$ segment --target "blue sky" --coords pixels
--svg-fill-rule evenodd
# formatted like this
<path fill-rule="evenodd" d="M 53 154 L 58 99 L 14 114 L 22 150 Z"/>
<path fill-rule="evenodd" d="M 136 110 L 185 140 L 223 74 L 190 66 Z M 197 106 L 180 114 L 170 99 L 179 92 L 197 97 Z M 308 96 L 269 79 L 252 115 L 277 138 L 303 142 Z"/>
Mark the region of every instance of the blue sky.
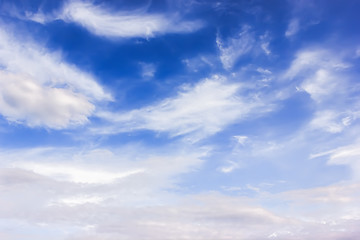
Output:
<path fill-rule="evenodd" d="M 0 238 L 8 240 L 178 239 L 287 239 L 355 239 L 359 236 L 360 212 L 360 71 L 360 31 L 358 27 L 360 2 L 355 0 L 307 1 L 204 1 L 200 0 L 118 1 L 45 1 L 2 0 L 0 7 Z"/>

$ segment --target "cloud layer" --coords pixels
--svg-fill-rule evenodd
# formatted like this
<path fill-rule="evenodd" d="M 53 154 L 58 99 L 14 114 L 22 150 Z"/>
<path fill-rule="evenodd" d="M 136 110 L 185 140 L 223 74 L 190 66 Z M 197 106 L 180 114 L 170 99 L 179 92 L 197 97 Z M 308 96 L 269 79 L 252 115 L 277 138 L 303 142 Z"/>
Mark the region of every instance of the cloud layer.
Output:
<path fill-rule="evenodd" d="M 196 150 L 189 148 L 174 155 L 169 152 L 156 157 L 145 148 L 139 151 L 139 146 L 114 151 L 103 149 L 92 149 L 78 153 L 72 149 L 50 149 L 25 150 L 13 152 L 1 151 L 0 156 L 2 163 L 0 174 L 0 186 L 3 191 L 0 208 L 0 218 L 10 217 L 25 226 L 29 223 L 35 223 L 36 227 L 28 234 L 30 238 L 47 239 L 41 232 L 44 226 L 50 234 L 56 233 L 59 227 L 68 231 L 58 232 L 60 238 L 73 239 L 132 239 L 136 238 L 153 239 L 167 237 L 167 239 L 234 239 L 240 237 L 247 239 L 307 239 L 314 236 L 334 240 L 346 236 L 352 240 L 359 232 L 356 227 L 360 218 L 360 209 L 357 204 L 360 196 L 359 184 L 342 184 L 312 189 L 293 190 L 274 194 L 259 189 L 256 197 L 229 196 L 216 192 L 180 195 L 176 191 L 176 176 L 191 171 L 202 163 L 200 159 L 206 156 L 206 151 Z M 135 173 L 130 171 L 141 165 L 142 170 Z M 17 198 L 27 193 L 27 201 Z M 4 230 L 13 238 L 17 234 Z M 111 161 L 113 168 L 105 170 Z M 281 207 L 271 204 L 275 202 L 281 203 Z M 106 179 L 98 177 L 101 171 Z M 113 171 L 123 172 L 115 176 Z M 21 161 L 26 156 L 27 162 Z M 59 162 L 63 162 L 59 169 Z M 73 173 L 75 178 L 69 177 Z M 110 181 L 106 180 L 115 177 Z"/>

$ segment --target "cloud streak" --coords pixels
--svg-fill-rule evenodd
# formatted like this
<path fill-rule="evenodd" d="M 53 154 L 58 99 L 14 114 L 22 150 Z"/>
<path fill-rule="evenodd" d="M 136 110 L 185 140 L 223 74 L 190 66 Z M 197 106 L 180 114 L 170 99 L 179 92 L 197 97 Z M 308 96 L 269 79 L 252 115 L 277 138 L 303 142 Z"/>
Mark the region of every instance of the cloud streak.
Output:
<path fill-rule="evenodd" d="M 188 33 L 196 31 L 202 27 L 203 23 L 200 21 L 185 21 L 173 16 L 168 16 L 161 14 L 151 14 L 131 12 L 121 11 L 113 11 L 102 5 L 95 5 L 89 2 L 75 1 L 70 1 L 63 7 L 63 12 L 57 17 L 67 22 L 73 22 L 78 24 L 85 28 L 92 33 L 96 35 L 112 38 L 124 38 L 139 37 L 148 38 L 168 33 Z"/>
<path fill-rule="evenodd" d="M 260 115 L 271 110 L 271 105 L 266 105 L 255 95 L 241 95 L 241 84 L 237 83 L 229 83 L 224 77 L 215 75 L 211 78 L 203 80 L 193 86 L 184 86 L 182 90 L 174 97 L 169 98 L 150 106 L 134 110 L 128 112 L 115 114 L 107 112 L 99 113 L 98 116 L 108 120 L 116 124 L 111 130 L 102 129 L 105 131 L 112 132 L 124 132 L 144 129 L 159 132 L 164 132 L 168 133 L 172 136 L 187 135 L 195 141 L 216 133 L 222 130 L 229 125 L 246 118 L 253 113 Z"/>

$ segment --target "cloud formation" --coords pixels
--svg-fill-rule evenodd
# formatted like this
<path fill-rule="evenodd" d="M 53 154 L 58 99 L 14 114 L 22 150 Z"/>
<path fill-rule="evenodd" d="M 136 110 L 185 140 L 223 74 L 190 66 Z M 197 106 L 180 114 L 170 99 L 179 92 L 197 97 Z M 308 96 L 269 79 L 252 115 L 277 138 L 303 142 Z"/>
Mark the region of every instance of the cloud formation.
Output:
<path fill-rule="evenodd" d="M 102 5 L 96 5 L 90 2 L 76 1 L 68 1 L 68 3 L 64 6 L 63 11 L 58 18 L 65 20 L 64 21 L 77 23 L 92 33 L 96 35 L 112 38 L 122 38 L 139 37 L 148 38 L 167 33 L 188 33 L 193 32 L 201 28 L 204 24 L 200 21 L 185 21 L 173 16 L 168 16 L 161 14 L 150 14 L 139 12 L 114 11 Z"/>
<path fill-rule="evenodd" d="M 258 115 L 271 110 L 271 105 L 265 106 L 263 102 L 255 95 L 241 95 L 242 88 L 240 83 L 229 83 L 224 77 L 215 75 L 211 78 L 203 80 L 193 86 L 184 86 L 182 90 L 175 96 L 164 100 L 159 103 L 142 108 L 123 113 L 115 114 L 107 112 L 99 113 L 100 117 L 110 120 L 116 124 L 109 132 L 117 131 L 122 132 L 144 129 L 160 132 L 166 132 L 173 136 L 186 135 L 191 134 L 190 139 L 195 140 L 217 133 L 229 125 L 246 118 L 252 113 L 256 113 Z"/>
<path fill-rule="evenodd" d="M 344 60 L 347 55 L 342 53 L 336 54 L 330 50 L 322 48 L 313 48 L 299 51 L 288 69 L 282 77 L 293 82 L 297 85 L 297 90 L 306 92 L 314 102 L 315 111 L 313 119 L 309 123 L 310 129 L 320 129 L 330 133 L 338 133 L 343 131 L 346 127 L 350 126 L 357 117 L 359 109 L 358 101 L 351 96 L 359 91 L 356 82 L 353 82 L 353 77 L 354 71 L 353 66 Z"/>
<path fill-rule="evenodd" d="M 94 106 L 83 96 L 66 89 L 42 86 L 32 79 L 25 75 L 16 75 L 1 71 L 0 72 L 0 113 L 5 116 L 8 121 L 19 123 L 24 123 L 32 127 L 39 126 L 43 126 L 56 129 L 65 128 L 70 125 L 82 125 L 88 121 L 87 117 L 93 112 Z"/>
<path fill-rule="evenodd" d="M 230 70 L 234 65 L 238 59 L 240 57 L 250 52 L 250 51 L 255 43 L 255 39 L 253 35 L 250 31 L 250 26 L 245 25 L 240 33 L 235 37 L 227 39 L 225 43 L 218 35 L 216 41 L 217 45 L 220 52 L 220 59 L 225 69 Z M 267 50 L 267 46 L 266 44 L 263 46 L 266 52 Z"/>
<path fill-rule="evenodd" d="M 23 123 L 32 127 L 37 126 L 41 126 L 58 129 L 65 128 L 72 125 L 85 124 L 95 108 L 94 103 L 98 101 L 110 100 L 112 96 L 103 89 L 90 74 L 83 72 L 77 68 L 63 61 L 59 54 L 50 52 L 38 45 L 25 40 L 21 42 L 10 34 L 12 32 L 5 26 L 3 27 L 9 31 L 1 30 L 0 33 L 0 101 L 0 113 L 9 121 Z"/>
<path fill-rule="evenodd" d="M 360 3 L 335 3 L 331 1 L 303 1 L 268 4 L 258 1 L 147 1 L 146 8 L 135 8 L 145 1 L 64 0 L 56 1 L 22 1 L 2 0 L 0 6 L 0 130 L 0 240 L 35 240 L 204 239 L 281 240 L 340 239 L 355 240 L 359 237 L 360 211 L 360 141 L 359 58 L 358 31 L 352 23 L 357 19 Z M 84 71 L 70 62 L 83 63 L 90 70 Z M 50 51 L 46 46 L 54 47 L 62 51 Z M 112 90 L 113 98 L 104 87 Z"/>
<path fill-rule="evenodd" d="M 294 18 L 294 19 L 291 20 L 285 33 L 285 36 L 289 38 L 290 37 L 294 36 L 298 32 L 300 27 L 299 24 L 299 19 Z"/>
<path fill-rule="evenodd" d="M 155 239 L 173 235 L 167 239 L 201 239 L 215 238 L 220 239 L 239 237 L 246 239 L 307 239 L 314 236 L 334 240 L 346 236 L 352 239 L 358 233 L 357 225 L 360 217 L 360 210 L 357 204 L 360 197 L 359 184 L 337 184 L 324 187 L 286 191 L 279 193 L 270 193 L 258 188 L 256 197 L 228 196 L 216 191 L 182 195 L 169 189 L 177 190 L 176 176 L 193 170 L 203 162 L 198 159 L 205 156 L 205 152 L 188 148 L 183 152 L 168 152 L 156 157 L 145 148 L 139 151 L 139 145 L 133 148 L 121 149 L 114 151 L 103 149 L 95 149 L 79 152 L 73 149 L 32 149 L 13 152 L 1 151 L 0 186 L 3 192 L 0 202 L 0 217 L 6 218 L 10 217 L 22 225 L 33 224 L 40 226 L 44 225 L 49 233 L 68 239 L 138 239 Z M 73 173 L 73 168 L 64 169 L 69 163 L 84 172 L 90 169 L 107 169 L 111 172 L 136 166 L 144 167 L 144 172 L 123 176 L 115 181 L 85 182 L 63 176 Z M 46 239 L 41 230 L 33 226 L 29 238 Z M 32 164 L 23 161 L 17 162 L 11 159 L 24 159 L 25 155 Z M 61 169 L 56 170 L 58 163 L 66 161 Z M 15 237 L 17 232 L 6 231 L 10 236 Z M 51 171 L 45 170 L 41 166 L 52 166 Z M 26 199 L 17 197 L 28 194 Z M 57 232 L 58 227 L 67 231 Z M 126 152 L 129 156 L 123 156 L 121 152 Z M 113 162 L 112 169 L 106 167 Z M 275 201 L 281 205 L 272 205 Z M 76 174 L 78 178 L 84 174 Z M 68 229 L 69 224 L 74 227 Z M 98 158 L 105 159 L 99 162 Z"/>
<path fill-rule="evenodd" d="M 331 165 L 346 165 L 352 168 L 352 176 L 354 180 L 360 180 L 360 176 L 359 172 L 360 168 L 360 146 L 358 138 L 354 143 L 344 146 L 339 147 L 334 149 L 331 149 L 327 151 L 314 154 L 311 155 L 311 158 L 316 158 L 326 156 L 328 159 L 328 164 Z"/>

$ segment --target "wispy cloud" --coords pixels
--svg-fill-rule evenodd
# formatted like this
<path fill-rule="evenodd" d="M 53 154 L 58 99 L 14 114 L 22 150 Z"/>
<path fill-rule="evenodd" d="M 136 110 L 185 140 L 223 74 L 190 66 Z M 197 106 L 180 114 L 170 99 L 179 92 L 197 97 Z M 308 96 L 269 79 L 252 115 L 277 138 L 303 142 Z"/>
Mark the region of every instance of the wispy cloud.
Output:
<path fill-rule="evenodd" d="M 77 23 L 85 28 L 92 33 L 96 35 L 113 38 L 119 37 L 123 38 L 138 37 L 148 38 L 167 33 L 186 33 L 193 32 L 201 28 L 204 24 L 200 21 L 188 21 L 180 19 L 176 16 L 160 14 L 152 14 L 141 12 L 115 11 L 103 5 L 96 5 L 90 2 L 78 1 L 69 1 L 64 7 L 62 13 L 56 17 L 64 20 L 64 21 Z"/>
<path fill-rule="evenodd" d="M 299 30 L 300 29 L 299 20 L 295 18 L 291 20 L 285 33 L 286 38 L 287 37 L 291 37 L 295 35 Z"/>
<path fill-rule="evenodd" d="M 347 165 L 351 167 L 352 169 L 353 179 L 358 181 L 359 179 L 360 181 L 360 160 L 359 162 L 360 156 L 360 145 L 358 139 L 355 143 L 333 149 L 328 150 L 328 151 L 315 154 L 314 154 L 310 157 L 315 158 L 325 156 L 329 157 L 328 158 L 328 164 L 333 165 Z"/>
<path fill-rule="evenodd" d="M 156 71 L 156 67 L 155 64 L 141 62 L 140 64 L 139 62 L 139 64 L 141 68 L 141 76 L 145 79 L 153 78 Z"/>
<path fill-rule="evenodd" d="M 334 54 L 332 51 L 325 48 L 314 48 L 306 49 L 301 50 L 297 53 L 295 58 L 292 62 L 290 68 L 286 71 L 285 77 L 292 78 L 296 77 L 297 75 L 303 77 L 309 75 L 307 74 L 312 74 L 316 73 L 316 70 L 322 69 L 335 72 L 340 71 L 346 69 L 351 66 L 340 58 L 343 56 Z"/>
<path fill-rule="evenodd" d="M 84 124 L 88 121 L 87 116 L 91 115 L 95 107 L 83 95 L 77 94 L 68 89 L 47 87 L 39 84 L 33 79 L 25 75 L 16 75 L 1 71 L 0 72 L 0 113 L 6 117 L 8 121 L 19 123 L 23 122 L 31 127 L 38 126 L 44 126 L 52 128 L 64 128 L 70 125 Z"/>
<path fill-rule="evenodd" d="M 206 69 L 214 71 L 215 70 L 219 67 L 221 68 L 221 63 L 219 59 L 218 59 L 216 55 L 201 55 L 196 57 L 188 59 L 183 59 L 182 62 L 186 67 L 188 71 L 193 72 L 198 72 L 203 71 Z"/>
<path fill-rule="evenodd" d="M 0 72 L 1 77 L 0 82 L 1 87 L 0 94 L 0 113 L 10 121 L 25 123 L 30 126 L 43 126 L 51 128 L 64 128 L 70 125 L 84 124 L 95 108 L 94 101 L 110 100 L 111 96 L 102 88 L 90 74 L 83 72 L 74 66 L 63 61 L 59 53 L 53 53 L 36 44 L 25 40 L 21 41 L 24 37 L 18 39 L 10 34 L 12 30 L 2 26 L 8 31 L 0 30 L 0 63 L 1 67 Z"/>
<path fill-rule="evenodd" d="M 224 173 L 229 173 L 234 171 L 234 170 L 239 168 L 239 166 L 240 168 L 239 163 L 232 161 L 227 161 L 225 166 L 220 167 L 219 170 L 220 171 Z"/>
<path fill-rule="evenodd" d="M 271 40 L 270 33 L 266 32 L 261 35 L 256 34 L 252 27 L 248 25 L 243 25 L 240 31 L 235 35 L 230 36 L 225 38 L 221 37 L 219 33 L 217 35 L 216 42 L 219 52 L 219 57 L 224 69 L 227 70 L 232 70 L 235 65 L 240 58 L 247 56 L 256 57 L 256 56 L 265 54 L 268 57 L 271 53 L 270 44 Z"/>
<path fill-rule="evenodd" d="M 314 1 L 287 1 L 291 7 L 290 12 L 291 12 L 291 16 L 284 36 L 290 39 L 296 36 L 300 35 L 301 31 L 305 30 L 309 28 L 314 25 L 319 24 L 322 20 L 324 11 L 324 7 L 322 6 L 320 2 Z"/>
<path fill-rule="evenodd" d="M 233 136 L 237 141 L 237 143 L 241 144 L 239 145 L 244 145 L 247 140 L 248 142 L 248 137 L 246 136 Z"/>
<path fill-rule="evenodd" d="M 320 129 L 332 133 L 338 133 L 350 125 L 356 117 L 359 110 L 358 101 L 351 96 L 358 91 L 357 83 L 353 81 L 353 70 L 350 64 L 343 60 L 344 56 L 341 53 L 336 55 L 334 52 L 321 48 L 314 48 L 300 51 L 293 61 L 283 77 L 298 83 L 297 89 L 308 93 L 311 98 L 315 103 L 315 112 L 314 117 L 309 124 L 310 129 Z"/>
<path fill-rule="evenodd" d="M 230 70 L 234 65 L 237 59 L 242 56 L 250 52 L 250 51 L 255 43 L 255 38 L 251 32 L 250 30 L 250 26 L 245 25 L 244 27 L 243 25 L 242 31 L 236 37 L 230 38 L 225 41 L 218 36 L 216 40 L 220 53 L 220 58 L 223 65 L 225 69 Z"/>
<path fill-rule="evenodd" d="M 315 129 L 321 129 L 328 132 L 332 133 L 336 133 L 341 132 L 344 128 L 350 124 L 350 118 L 344 114 L 341 114 L 334 111 L 328 110 L 326 110 L 322 111 L 317 111 L 314 117 L 310 123 L 310 126 Z"/>
<path fill-rule="evenodd" d="M 195 140 L 211 135 L 220 131 L 230 124 L 245 118 L 249 117 L 253 114 L 257 116 L 272 109 L 270 104 L 265 104 L 255 95 L 241 95 L 241 84 L 237 83 L 229 83 L 225 77 L 215 75 L 211 78 L 203 80 L 193 86 L 184 86 L 182 90 L 174 97 L 166 99 L 157 104 L 123 113 L 117 113 L 103 112 L 98 114 L 98 116 L 109 120 L 116 124 L 111 130 L 102 129 L 111 133 L 132 131 L 141 129 L 145 129 L 160 132 L 168 132 L 171 136 L 186 135 L 191 135 L 191 139 Z"/>
<path fill-rule="evenodd" d="M 168 193 L 164 189 L 175 189 L 178 181 L 178 175 L 196 170 L 203 162 L 202 158 L 208 154 L 209 148 L 202 147 L 196 149 L 182 144 L 174 146 L 168 145 L 166 150 L 160 153 L 140 145 L 136 145 L 124 146 L 115 150 L 94 148 L 86 150 L 80 150 L 76 148 L 20 149 L 13 151 L 0 151 L 1 164 L 0 169 L 0 186 L 14 187 L 8 197 L 25 193 L 29 188 L 25 186 L 38 186 L 39 194 L 33 198 L 39 200 L 35 208 L 40 208 L 46 211 L 48 205 L 67 203 L 79 205 L 93 202 L 105 201 L 109 199 L 121 205 L 135 205 L 139 203 L 151 206 L 156 199 L 164 201 L 172 194 Z M 47 193 L 48 188 L 53 188 L 53 193 Z M 27 205 L 26 199 L 21 206 Z M 5 210 L 1 209 L 0 215 Z"/>
<path fill-rule="evenodd" d="M 260 43 L 261 41 L 260 46 L 262 50 L 263 50 L 266 55 L 270 55 L 271 53 L 270 46 L 269 48 L 270 43 L 270 39 L 271 40 L 268 32 L 267 31 L 264 35 L 260 36 Z"/>
<path fill-rule="evenodd" d="M 63 163 L 61 164 L 54 163 L 48 164 L 41 163 L 43 164 L 27 162 L 29 163 L 19 163 L 14 165 L 15 167 L 31 171 L 40 175 L 50 177 L 60 181 L 68 181 L 78 183 L 101 184 L 107 184 L 123 178 L 125 178 L 134 174 L 139 174 L 145 171 L 142 169 L 129 169 L 125 171 L 121 172 L 117 172 L 101 170 L 89 169 L 83 166 L 78 166 L 68 165 Z"/>

